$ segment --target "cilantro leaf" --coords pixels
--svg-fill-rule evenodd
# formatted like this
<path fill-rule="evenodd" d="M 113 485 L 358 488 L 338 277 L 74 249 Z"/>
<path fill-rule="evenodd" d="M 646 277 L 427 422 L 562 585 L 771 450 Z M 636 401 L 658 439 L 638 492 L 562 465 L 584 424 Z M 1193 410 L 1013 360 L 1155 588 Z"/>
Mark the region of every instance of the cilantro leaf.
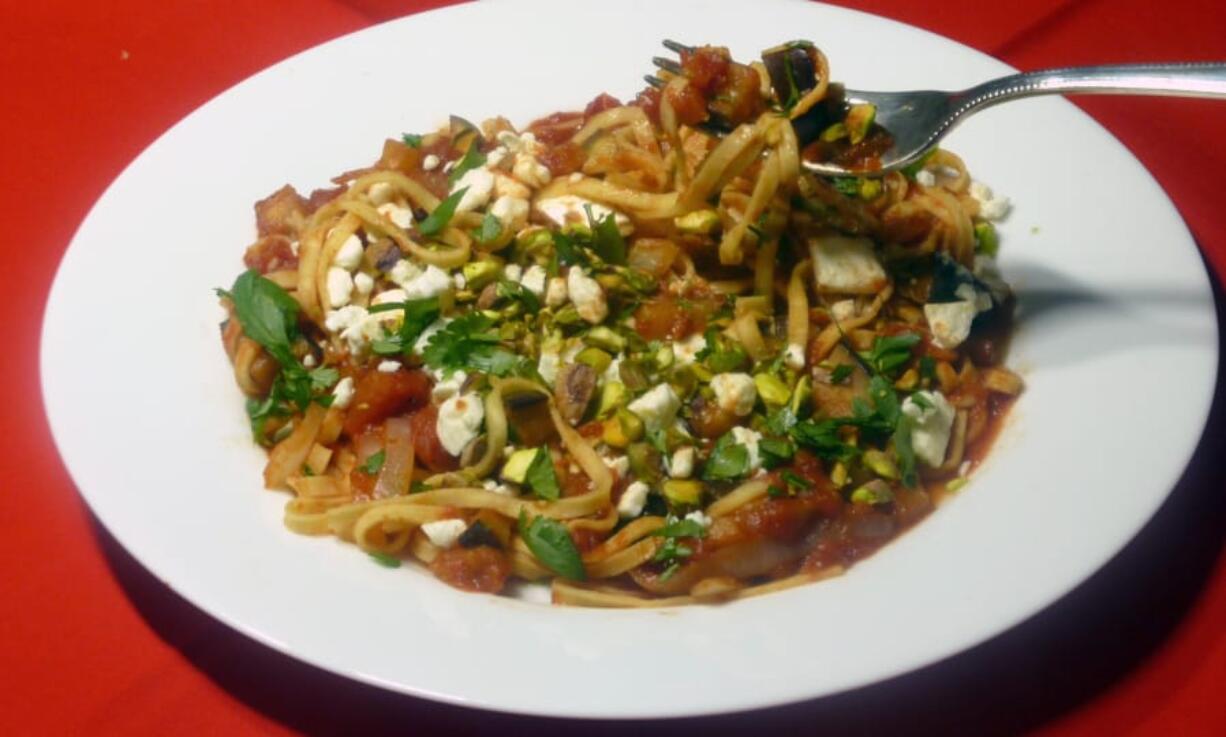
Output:
<path fill-rule="evenodd" d="M 499 298 L 515 301 L 522 303 L 526 311 L 530 314 L 538 312 L 541 308 L 539 297 L 519 283 L 506 280 L 502 280 L 497 283 L 496 293 Z"/>
<path fill-rule="evenodd" d="M 731 433 L 727 433 L 717 441 L 710 456 L 704 465 L 702 478 L 707 481 L 728 480 L 738 479 L 750 471 L 750 462 L 748 449 L 743 445 L 735 442 Z"/>
<path fill-rule="evenodd" d="M 832 461 L 847 461 L 857 454 L 855 446 L 844 442 L 838 431 L 845 424 L 850 424 L 846 417 L 818 421 L 810 420 L 798 423 L 791 429 L 791 435 L 797 444 L 808 449 L 821 458 Z"/>
<path fill-rule="evenodd" d="M 591 205 L 586 203 L 584 206 L 592 233 L 592 248 L 601 259 L 607 263 L 624 266 L 627 262 L 627 253 L 626 244 L 616 224 L 615 217 L 611 212 L 598 221 L 594 217 Z"/>
<path fill-rule="evenodd" d="M 706 527 L 694 520 L 688 519 L 682 519 L 678 520 L 674 520 L 650 534 L 656 536 L 668 538 L 693 537 L 698 538 L 705 537 L 707 533 Z"/>
<path fill-rule="evenodd" d="M 526 471 L 525 484 L 533 490 L 539 497 L 550 500 L 557 500 L 560 495 L 560 488 L 550 454 L 546 449 L 540 448 Z"/>
<path fill-rule="evenodd" d="M 780 475 L 781 479 L 785 482 L 787 486 L 793 489 L 802 490 L 812 488 L 813 484 L 809 481 L 790 470 L 783 470 Z"/>
<path fill-rule="evenodd" d="M 367 459 L 359 465 L 360 470 L 369 475 L 375 475 L 379 473 L 385 463 L 386 454 L 385 450 L 381 449 L 367 457 Z"/>
<path fill-rule="evenodd" d="M 559 231 L 552 234 L 555 251 L 558 261 L 562 265 L 588 265 L 589 261 L 578 246 L 571 235 Z"/>
<path fill-rule="evenodd" d="M 422 136 L 417 134 L 403 133 L 401 138 L 404 144 L 412 148 L 420 148 L 422 141 Z"/>
<path fill-rule="evenodd" d="M 471 312 L 457 318 L 432 335 L 422 354 L 422 358 L 427 366 L 443 371 L 446 376 L 459 369 L 470 369 L 497 376 L 504 376 L 525 373 L 529 364 L 528 359 L 502 347 L 498 333 L 493 329 L 494 319 L 480 312 Z"/>
<path fill-rule="evenodd" d="M 448 180 L 449 184 L 453 185 L 462 178 L 464 174 L 471 170 L 481 166 L 486 162 L 486 156 L 480 152 L 479 147 L 474 143 L 470 145 L 461 159 L 448 175 Z"/>
<path fill-rule="evenodd" d="M 575 580 L 585 580 L 586 574 L 581 557 L 567 528 L 556 520 L 542 516 L 536 516 L 529 522 L 526 512 L 521 511 L 518 521 L 519 533 L 531 552 L 538 558 L 543 565 L 563 577 Z"/>
<path fill-rule="evenodd" d="M 283 365 L 299 365 L 290 348 L 297 333 L 298 302 L 277 284 L 261 276 L 253 270 L 248 270 L 237 278 L 230 292 L 236 314 L 245 335 L 258 343 Z"/>
<path fill-rule="evenodd" d="M 402 321 L 396 335 L 388 339 L 377 340 L 372 343 L 372 350 L 378 355 L 390 355 L 400 353 L 407 355 L 412 351 L 417 340 L 424 331 L 439 318 L 441 311 L 439 297 L 430 297 L 397 303 L 386 303 L 373 306 L 368 311 L 372 313 L 399 310 L 403 311 Z"/>
<path fill-rule="evenodd" d="M 335 385 L 339 379 L 339 371 L 331 367 L 319 367 L 309 372 L 309 378 L 311 385 L 311 389 L 318 392 L 328 389 Z"/>
<path fill-rule="evenodd" d="M 449 224 L 459 203 L 469 188 L 464 187 L 451 194 L 445 199 L 423 220 L 418 224 L 418 231 L 427 236 L 437 235 Z"/>
<path fill-rule="evenodd" d="M 665 563 L 666 567 L 659 577 L 661 581 L 666 580 L 676 573 L 684 560 L 693 554 L 692 548 L 679 542 L 679 538 L 701 538 L 706 536 L 707 530 L 703 525 L 693 520 L 687 519 L 677 520 L 673 518 L 668 524 L 656 531 L 651 535 L 665 538 L 665 542 L 656 551 L 651 560 L 655 562 Z"/>
<path fill-rule="evenodd" d="M 875 373 L 889 377 L 910 360 L 912 356 L 912 349 L 920 340 L 920 335 L 916 333 L 904 333 L 894 336 L 876 337 L 872 347 L 869 352 L 860 352 L 859 356 Z"/>
<path fill-rule="evenodd" d="M 795 445 L 789 439 L 768 437 L 760 440 L 758 444 L 763 467 L 770 469 L 786 463 L 793 457 L 796 451 Z"/>
<path fill-rule="evenodd" d="M 858 195 L 860 188 L 860 180 L 855 177 L 836 177 L 831 180 L 832 186 L 843 195 L 851 197 Z"/>

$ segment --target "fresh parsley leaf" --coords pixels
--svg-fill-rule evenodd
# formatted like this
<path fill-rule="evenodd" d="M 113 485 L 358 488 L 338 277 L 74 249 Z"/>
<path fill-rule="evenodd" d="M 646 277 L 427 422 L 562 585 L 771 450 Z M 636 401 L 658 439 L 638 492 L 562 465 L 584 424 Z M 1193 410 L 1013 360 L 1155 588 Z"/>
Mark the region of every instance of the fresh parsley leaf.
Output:
<path fill-rule="evenodd" d="M 492 213 L 487 213 L 483 218 L 481 227 L 476 233 L 476 238 L 481 244 L 486 245 L 494 243 L 501 235 L 503 231 L 503 227 L 499 218 Z"/>
<path fill-rule="evenodd" d="M 917 485 L 918 481 L 916 458 L 912 442 L 912 435 L 914 427 L 914 420 L 906 415 L 901 415 L 892 438 L 902 483 L 909 488 Z"/>
<path fill-rule="evenodd" d="M 427 236 L 437 235 L 449 224 L 459 203 L 469 188 L 464 187 L 448 196 L 424 219 L 418 224 L 418 231 Z"/>
<path fill-rule="evenodd" d="M 589 261 L 570 234 L 556 232 L 552 234 L 555 250 L 555 254 L 560 265 L 588 265 Z"/>
<path fill-rule="evenodd" d="M 766 437 L 760 440 L 758 445 L 763 467 L 771 469 L 790 461 L 796 451 L 794 443 L 785 438 Z"/>
<path fill-rule="evenodd" d="M 486 162 L 486 156 L 480 152 L 479 147 L 474 143 L 469 146 L 464 155 L 452 170 L 448 173 L 448 180 L 449 184 L 453 185 L 462 178 L 464 174 L 471 170 L 481 166 Z"/>
<path fill-rule="evenodd" d="M 591 204 L 584 205 L 592 235 L 592 248 L 603 261 L 610 264 L 623 265 L 627 264 L 627 250 L 625 241 L 616 224 L 615 217 L 611 212 L 598 221 L 594 218 Z"/>
<path fill-rule="evenodd" d="M 656 531 L 651 535 L 665 538 L 665 542 L 658 548 L 651 560 L 655 562 L 665 563 L 666 566 L 659 579 L 666 580 L 675 574 L 684 560 L 693 554 L 693 548 L 679 542 L 679 538 L 701 538 L 706 536 L 707 532 L 706 528 L 694 520 L 684 519 L 680 520 L 672 519 L 668 524 Z"/>
<path fill-rule="evenodd" d="M 935 380 L 936 376 L 935 374 L 936 364 L 935 360 L 931 356 L 925 355 L 920 358 L 919 365 L 919 373 L 922 379 Z"/>
<path fill-rule="evenodd" d="M 359 465 L 360 470 L 369 475 L 377 475 L 383 467 L 386 456 L 386 451 L 382 449 L 367 457 L 365 461 Z"/>
<path fill-rule="evenodd" d="M 855 446 L 844 442 L 838 431 L 845 424 L 851 424 L 848 418 L 836 418 L 818 421 L 810 420 L 798 423 L 791 429 L 791 435 L 797 444 L 806 448 L 825 460 L 834 461 L 848 461 L 857 454 Z"/>
<path fill-rule="evenodd" d="M 718 440 L 703 468 L 703 479 L 709 481 L 738 479 L 748 473 L 750 464 L 748 450 L 745 446 L 735 442 L 731 433 L 727 433 Z"/>
<path fill-rule="evenodd" d="M 714 373 L 721 373 L 735 371 L 742 368 L 749 363 L 748 355 L 739 343 L 726 339 L 713 326 L 706 331 L 706 355 L 702 357 L 703 350 L 696 354 L 696 358 L 703 361 L 704 365 Z"/>
<path fill-rule="evenodd" d="M 422 136 L 417 134 L 402 133 L 402 142 L 406 145 L 412 148 L 420 148 L 422 141 Z"/>
<path fill-rule="evenodd" d="M 560 495 L 560 488 L 550 454 L 546 449 L 540 448 L 526 471 L 525 482 L 541 499 L 556 500 Z"/>
<path fill-rule="evenodd" d="M 410 354 L 419 336 L 438 319 L 441 313 L 441 308 L 438 296 L 395 303 L 386 303 L 370 307 L 369 312 L 376 313 L 399 310 L 403 311 L 402 321 L 396 334 L 390 338 L 377 340 L 372 343 L 372 350 L 378 355 Z"/>
<path fill-rule="evenodd" d="M 844 382 L 854 371 L 854 367 L 850 364 L 838 364 L 832 369 L 830 376 L 830 380 L 832 384 L 839 384 Z"/>
<path fill-rule="evenodd" d="M 812 488 L 812 483 L 794 472 L 790 470 L 785 470 L 779 475 L 789 488 L 800 490 L 804 490 Z"/>
<path fill-rule="evenodd" d="M 261 276 L 253 270 L 248 270 L 237 278 L 230 292 L 237 316 L 243 329 L 244 334 L 265 348 L 283 367 L 289 365 L 300 366 L 292 353 L 291 346 L 297 332 L 298 303 L 288 293 L 275 283 Z"/>
<path fill-rule="evenodd" d="M 368 555 L 375 563 L 388 568 L 399 568 L 401 565 L 401 559 L 381 552 L 373 551 L 369 551 Z"/>
<path fill-rule="evenodd" d="M 774 435 L 781 436 L 787 435 L 792 428 L 797 422 L 797 417 L 790 407 L 785 405 L 767 415 L 766 421 L 766 428 L 768 432 Z"/>
<path fill-rule="evenodd" d="M 913 347 L 920 341 L 920 335 L 916 333 L 903 333 L 895 336 L 877 337 L 870 351 L 866 352 L 860 352 L 859 356 L 866 362 L 875 373 L 891 378 L 897 371 L 911 359 Z"/>
<path fill-rule="evenodd" d="M 651 534 L 654 536 L 670 538 L 693 537 L 698 538 L 705 537 L 707 533 L 706 527 L 694 520 L 688 519 L 674 519 Z"/>
<path fill-rule="evenodd" d="M 529 549 L 543 565 L 563 577 L 575 580 L 585 580 L 586 574 L 581 557 L 567 528 L 556 520 L 542 516 L 538 516 L 529 521 L 526 512 L 521 511 L 518 522 L 519 533 Z"/>
<path fill-rule="evenodd" d="M 853 197 L 858 195 L 860 188 L 860 180 L 855 177 L 836 177 L 831 180 L 832 186 L 843 195 Z"/>
<path fill-rule="evenodd" d="M 309 372 L 309 376 L 312 390 L 318 392 L 328 389 L 335 385 L 339 379 L 339 371 L 331 367 L 319 367 Z"/>
<path fill-rule="evenodd" d="M 788 491 L 781 487 L 771 484 L 767 489 L 767 495 L 771 498 L 779 498 L 793 495 Z"/>
<path fill-rule="evenodd" d="M 527 358 L 502 348 L 497 330 L 493 330 L 494 319 L 480 312 L 470 312 L 457 318 L 432 335 L 422 354 L 422 359 L 429 367 L 443 371 L 446 376 L 460 369 L 470 369 L 497 376 L 519 375 L 524 373 L 530 364 Z"/>

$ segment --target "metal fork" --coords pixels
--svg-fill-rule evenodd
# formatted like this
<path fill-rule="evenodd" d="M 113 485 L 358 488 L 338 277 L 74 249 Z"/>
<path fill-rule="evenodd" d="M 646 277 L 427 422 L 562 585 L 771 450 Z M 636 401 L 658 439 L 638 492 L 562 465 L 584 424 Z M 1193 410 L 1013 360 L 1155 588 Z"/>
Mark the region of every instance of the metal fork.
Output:
<path fill-rule="evenodd" d="M 828 176 L 876 176 L 908 166 L 918 161 L 964 119 L 975 112 L 1006 101 L 1046 94 L 1115 94 L 1221 98 L 1226 99 L 1226 62 L 1105 65 L 1063 68 L 1015 74 L 989 81 L 961 91 L 911 91 L 883 92 L 846 89 L 844 93 L 847 104 L 869 103 L 876 107 L 875 121 L 893 137 L 893 146 L 880 155 L 880 169 L 854 170 L 835 164 L 802 160 L 803 167 L 815 173 Z M 792 122 L 802 146 L 814 140 L 821 132 L 812 121 L 801 115 Z M 675 60 L 654 56 L 652 64 L 672 74 L 682 74 L 681 66 Z M 694 48 L 666 39 L 662 45 L 678 54 L 692 52 Z M 723 120 L 715 119 L 704 127 L 718 135 L 731 128 Z M 652 86 L 663 88 L 664 79 L 649 75 L 645 78 Z"/>

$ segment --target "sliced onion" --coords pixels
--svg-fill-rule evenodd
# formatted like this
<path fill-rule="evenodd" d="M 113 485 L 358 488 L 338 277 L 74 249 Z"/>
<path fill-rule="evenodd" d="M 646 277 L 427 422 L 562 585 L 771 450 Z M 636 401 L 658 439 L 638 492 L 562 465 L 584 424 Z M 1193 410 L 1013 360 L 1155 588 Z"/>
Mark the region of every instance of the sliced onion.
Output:
<path fill-rule="evenodd" d="M 374 491 L 374 497 L 379 498 L 403 495 L 409 492 L 414 462 L 413 438 L 410 419 L 402 417 L 394 417 L 386 420 L 384 424 L 385 436 L 384 446 L 385 456 Z"/>

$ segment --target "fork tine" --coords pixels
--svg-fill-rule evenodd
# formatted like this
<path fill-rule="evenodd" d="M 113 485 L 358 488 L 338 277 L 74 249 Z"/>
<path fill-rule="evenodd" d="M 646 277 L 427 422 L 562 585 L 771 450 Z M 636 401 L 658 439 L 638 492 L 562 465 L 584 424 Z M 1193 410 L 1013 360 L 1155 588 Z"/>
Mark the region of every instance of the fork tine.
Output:
<path fill-rule="evenodd" d="M 681 65 L 674 60 L 662 57 L 653 57 L 652 62 L 654 65 L 664 70 L 680 76 L 682 70 Z"/>
<path fill-rule="evenodd" d="M 657 89 L 663 89 L 666 85 L 665 81 L 653 75 L 645 75 L 644 78 L 649 85 Z"/>
<path fill-rule="evenodd" d="M 693 47 L 687 46 L 676 41 L 665 39 L 662 43 L 667 48 L 677 54 L 690 53 L 693 51 Z"/>

